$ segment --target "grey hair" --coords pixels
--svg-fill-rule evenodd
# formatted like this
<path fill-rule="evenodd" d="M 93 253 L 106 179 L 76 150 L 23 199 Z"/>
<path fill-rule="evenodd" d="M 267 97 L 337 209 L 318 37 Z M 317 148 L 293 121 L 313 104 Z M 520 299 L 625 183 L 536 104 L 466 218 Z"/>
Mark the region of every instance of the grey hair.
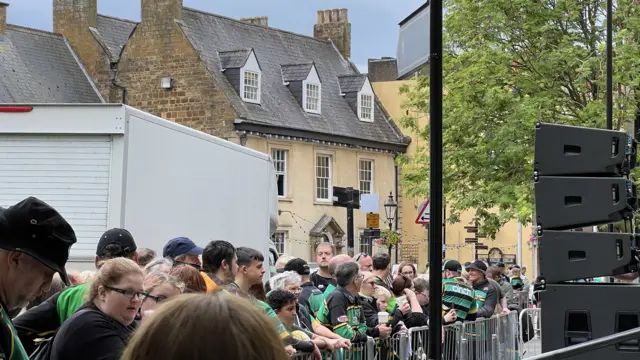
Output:
<path fill-rule="evenodd" d="M 148 263 L 144 268 L 145 272 L 148 273 L 157 270 L 160 266 L 164 265 L 169 267 L 170 268 L 174 267 L 173 266 L 173 262 L 171 259 L 165 258 L 159 258 Z"/>
<path fill-rule="evenodd" d="M 343 287 L 348 285 L 355 277 L 359 275 L 360 271 L 359 265 L 356 263 L 351 261 L 342 264 L 338 266 L 335 272 L 335 275 L 338 285 Z"/>
<path fill-rule="evenodd" d="M 270 286 L 271 290 L 284 289 L 288 285 L 300 284 L 303 281 L 300 275 L 293 271 L 288 271 L 276 275 L 272 277 L 269 281 Z"/>

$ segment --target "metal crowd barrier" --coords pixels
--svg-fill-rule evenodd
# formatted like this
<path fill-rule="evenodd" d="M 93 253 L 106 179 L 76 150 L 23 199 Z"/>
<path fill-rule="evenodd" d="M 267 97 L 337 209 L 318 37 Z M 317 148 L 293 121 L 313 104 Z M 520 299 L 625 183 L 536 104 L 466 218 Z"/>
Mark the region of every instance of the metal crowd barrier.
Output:
<path fill-rule="evenodd" d="M 518 330 L 518 313 L 514 311 L 508 314 L 500 314 L 488 319 L 479 319 L 473 322 L 460 323 L 444 326 L 442 349 L 443 353 L 443 360 L 513 360 L 520 359 L 518 349 L 522 349 L 522 338 Z M 349 351 L 337 350 L 330 354 L 328 353 L 323 354 L 323 359 L 328 360 L 426 360 L 428 352 L 428 327 L 421 327 L 411 328 L 406 332 L 396 334 L 392 337 L 384 339 L 376 339 L 370 338 L 366 343 L 358 344 L 353 344 Z M 297 354 L 293 359 L 300 360 L 310 359 L 309 354 Z"/>
<path fill-rule="evenodd" d="M 519 334 L 518 338 L 519 342 L 519 351 L 521 359 L 541 354 L 542 353 L 541 342 L 541 308 L 530 308 L 528 309 L 524 309 L 519 315 Z"/>

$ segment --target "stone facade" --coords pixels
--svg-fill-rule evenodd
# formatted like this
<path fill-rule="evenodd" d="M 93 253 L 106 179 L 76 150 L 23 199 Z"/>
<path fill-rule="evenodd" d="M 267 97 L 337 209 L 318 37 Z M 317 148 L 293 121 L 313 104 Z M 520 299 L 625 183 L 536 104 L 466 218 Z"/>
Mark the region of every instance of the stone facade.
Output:
<path fill-rule="evenodd" d="M 8 3 L 0 2 L 0 41 L 5 34 L 6 36 L 7 26 L 7 8 L 9 4 Z"/>
<path fill-rule="evenodd" d="M 324 40 L 331 39 L 345 59 L 351 58 L 351 23 L 348 22 L 348 13 L 347 9 L 333 9 L 331 10 L 320 10 L 317 14 L 317 22 L 314 26 L 314 36 L 315 38 Z"/>
<path fill-rule="evenodd" d="M 109 102 L 112 96 L 112 88 L 110 72 L 111 65 L 107 55 L 104 50 L 88 28 L 95 28 L 97 24 L 97 0 L 54 0 L 53 4 L 54 32 L 64 35 L 79 58 L 105 100 Z"/>
<path fill-rule="evenodd" d="M 384 57 L 380 59 L 368 59 L 368 76 L 371 82 L 380 82 L 393 81 L 397 80 L 398 75 L 397 64 L 397 60 L 394 58 L 388 57 Z"/>
<path fill-rule="evenodd" d="M 155 1 L 152 7 L 143 0 L 143 12 L 142 21 L 137 27 L 124 49 L 118 67 L 117 81 L 127 89 L 128 104 L 132 106 L 161 117 L 231 141 L 236 136 L 233 127 L 235 114 L 224 93 L 217 87 L 212 85 L 215 81 L 203 64 L 198 55 L 175 21 L 181 19 L 182 7 L 174 5 L 180 1 Z M 161 80 L 166 77 L 171 77 L 172 87 L 167 89 L 161 87 Z"/>

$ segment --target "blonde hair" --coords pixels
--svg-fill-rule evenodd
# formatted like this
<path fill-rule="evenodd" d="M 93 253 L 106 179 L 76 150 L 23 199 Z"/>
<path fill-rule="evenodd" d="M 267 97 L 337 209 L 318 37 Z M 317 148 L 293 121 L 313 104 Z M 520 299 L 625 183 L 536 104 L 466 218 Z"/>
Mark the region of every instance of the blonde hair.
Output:
<path fill-rule="evenodd" d="M 381 298 L 379 297 L 384 297 L 387 301 L 391 299 L 391 292 L 385 288 L 381 286 L 377 286 L 374 292 L 374 295 L 376 299 Z"/>
<path fill-rule="evenodd" d="M 95 271 L 88 270 L 84 271 L 79 274 L 79 278 L 81 279 L 82 283 L 89 283 L 92 281 L 96 274 L 96 271 Z"/>
<path fill-rule="evenodd" d="M 246 360 L 288 360 L 281 341 L 271 322 L 261 310 L 248 301 L 240 297 L 227 295 L 220 292 L 209 295 L 192 294 L 179 296 L 159 306 L 153 317 L 147 320 L 137 329 L 123 354 L 120 360 L 172 360 L 176 359 L 211 360 L 241 359 Z M 211 341 L 212 337 L 219 341 Z"/>
<path fill-rule="evenodd" d="M 371 279 L 375 279 L 376 275 L 371 272 L 361 272 L 361 273 L 363 276 L 363 283 L 366 282 Z"/>
<path fill-rule="evenodd" d="M 145 275 L 143 283 L 143 288 L 145 292 L 149 293 L 155 288 L 163 284 L 167 283 L 177 289 L 182 293 L 185 288 L 185 284 L 174 276 L 157 270 L 149 272 Z"/>
<path fill-rule="evenodd" d="M 137 275 L 144 276 L 143 271 L 137 263 L 127 258 L 122 257 L 118 257 L 101 262 L 99 270 L 95 275 L 90 285 L 90 290 L 88 296 L 88 301 L 92 301 L 98 296 L 99 286 L 112 286 L 120 281 L 124 277 L 130 275 Z"/>

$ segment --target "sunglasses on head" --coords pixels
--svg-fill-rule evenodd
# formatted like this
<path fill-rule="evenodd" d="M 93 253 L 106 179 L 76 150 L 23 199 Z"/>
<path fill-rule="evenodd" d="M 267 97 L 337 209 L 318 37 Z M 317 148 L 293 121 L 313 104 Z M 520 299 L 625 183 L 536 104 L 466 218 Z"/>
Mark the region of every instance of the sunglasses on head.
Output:
<path fill-rule="evenodd" d="M 361 259 L 367 258 L 369 255 L 367 253 L 361 252 L 363 253 L 359 253 L 356 257 L 354 261 L 357 262 Z"/>

